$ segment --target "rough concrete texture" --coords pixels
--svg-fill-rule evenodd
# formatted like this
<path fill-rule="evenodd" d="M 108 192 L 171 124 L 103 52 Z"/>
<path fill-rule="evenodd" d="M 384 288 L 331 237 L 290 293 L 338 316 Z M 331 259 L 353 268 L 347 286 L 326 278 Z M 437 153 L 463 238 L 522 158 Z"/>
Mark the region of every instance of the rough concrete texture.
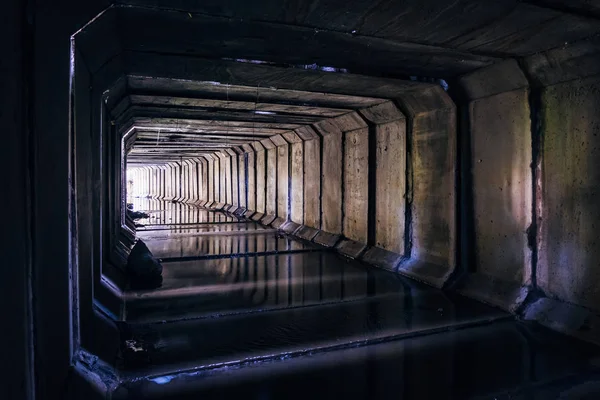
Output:
<path fill-rule="evenodd" d="M 222 184 L 222 166 L 223 164 L 219 156 L 215 154 L 214 157 L 214 177 L 215 179 L 213 183 L 214 187 L 215 197 L 215 202 L 221 203 L 224 196 L 224 192 Z"/>
<path fill-rule="evenodd" d="M 275 216 L 277 213 L 277 175 L 278 177 L 277 168 L 277 148 L 273 147 L 273 148 L 266 150 L 266 195 L 265 199 L 266 205 L 266 213 Z"/>
<path fill-rule="evenodd" d="M 253 221 L 257 222 L 261 221 L 261 220 L 265 215 L 263 213 L 257 212 L 253 214 L 251 218 Z"/>
<path fill-rule="evenodd" d="M 228 203 L 231 196 L 231 192 L 229 182 L 230 178 L 230 162 L 229 158 L 226 154 L 222 153 L 217 153 L 220 159 L 220 174 L 219 178 L 220 194 L 219 198 L 221 203 L 226 204 Z"/>
<path fill-rule="evenodd" d="M 574 43 L 569 43 L 569 46 L 562 46 L 540 53 L 523 58 L 522 62 L 525 69 L 535 85 L 541 87 L 551 86 L 563 82 L 586 78 L 600 74 L 600 38 L 596 36 Z"/>
<path fill-rule="evenodd" d="M 282 229 L 283 225 L 287 222 L 283 218 L 277 217 L 270 223 L 270 226 L 276 229 Z"/>
<path fill-rule="evenodd" d="M 267 226 L 272 224 L 276 219 L 277 218 L 276 216 L 271 214 L 267 214 L 262 218 L 260 219 L 260 223 Z"/>
<path fill-rule="evenodd" d="M 256 175 L 256 152 L 252 149 L 246 154 L 247 160 L 247 191 L 248 195 L 247 200 L 247 208 L 250 210 L 257 210 L 257 196 L 259 192 L 257 186 Z"/>
<path fill-rule="evenodd" d="M 248 196 L 247 187 L 247 178 L 248 180 L 246 164 L 247 156 L 246 152 L 238 155 L 238 162 L 237 160 L 238 168 L 238 183 L 239 199 L 239 203 L 240 207 L 248 208 L 247 200 Z"/>
<path fill-rule="evenodd" d="M 239 180 L 238 154 L 231 149 L 226 149 L 230 157 L 230 172 L 231 198 L 230 203 L 233 205 L 239 206 L 240 203 L 239 198 L 239 186 L 240 178 Z"/>
<path fill-rule="evenodd" d="M 475 229 L 476 272 L 503 280 L 528 285 L 531 281 L 531 250 L 528 245 L 527 231 L 532 221 L 532 185 L 531 168 L 532 156 L 530 126 L 530 115 L 527 90 L 517 90 L 475 100 L 470 104 L 470 118 L 472 145 L 472 164 Z"/>
<path fill-rule="evenodd" d="M 412 122 L 409 151 L 411 160 L 407 181 L 411 216 L 410 233 L 410 242 L 413 246 L 410 250 L 410 261 L 401 265 L 399 271 L 410 276 L 439 287 L 445 283 L 455 268 L 456 246 L 455 223 L 456 205 L 455 201 L 456 145 L 456 110 L 454 104 L 443 90 L 437 87 L 414 96 L 404 96 L 401 103 L 404 110 Z M 446 270 L 443 277 L 439 279 L 439 268 Z"/>
<path fill-rule="evenodd" d="M 289 216 L 289 185 L 290 181 L 289 162 L 289 146 L 286 140 L 281 135 L 277 135 L 270 139 L 277 145 L 275 149 L 277 158 L 276 162 L 277 166 L 276 169 L 277 191 L 277 203 L 276 214 L 278 218 L 282 218 L 283 220 L 287 220 Z"/>
<path fill-rule="evenodd" d="M 302 226 L 292 221 L 287 221 L 281 228 L 282 230 L 288 234 L 293 234 Z"/>
<path fill-rule="evenodd" d="M 295 234 L 299 237 L 306 240 L 313 240 L 315 237 L 319 232 L 320 231 L 316 229 L 309 226 L 303 225 L 297 230 Z"/>
<path fill-rule="evenodd" d="M 339 235 L 333 234 L 328 232 L 320 231 L 313 239 L 313 241 L 324 246 L 329 247 L 334 247 L 340 239 L 342 237 Z"/>
<path fill-rule="evenodd" d="M 291 156 L 290 161 L 291 165 L 290 186 L 290 214 L 289 219 L 298 224 L 302 224 L 304 221 L 304 143 L 300 140 L 290 142 L 291 152 Z"/>
<path fill-rule="evenodd" d="M 363 261 L 376 266 L 393 271 L 396 271 L 397 267 L 403 257 L 397 253 L 388 251 L 381 248 L 375 247 L 371 247 L 364 252 L 360 258 Z"/>
<path fill-rule="evenodd" d="M 215 167 L 214 169 L 215 165 L 214 159 L 211 155 L 206 157 L 208 169 L 208 201 L 210 202 L 214 202 L 216 198 L 215 195 L 215 173 L 214 175 Z"/>
<path fill-rule="evenodd" d="M 564 302 L 548 298 L 541 298 L 529 305 L 526 309 L 523 314 L 524 319 L 536 321 L 541 324 L 547 327 L 579 338 L 600 345 L 600 315 L 596 312 Z"/>
<path fill-rule="evenodd" d="M 342 239 L 335 246 L 336 250 L 348 257 L 356 259 L 360 256 L 367 246 L 364 242 L 360 242 L 346 239 Z"/>
<path fill-rule="evenodd" d="M 542 93 L 542 123 L 543 129 L 541 179 L 540 183 L 542 196 L 539 258 L 537 270 L 538 285 L 550 296 L 600 312 L 600 264 L 600 249 L 597 230 L 600 226 L 600 170 L 597 163 L 600 158 L 600 123 L 598 112 L 600 101 L 600 79 L 594 78 L 567 82 L 545 88 Z"/>
<path fill-rule="evenodd" d="M 376 166 L 375 199 L 376 203 L 375 210 L 375 245 L 385 250 L 400 254 L 404 253 L 405 210 L 406 172 L 405 120 L 400 120 L 392 122 L 376 125 Z"/>
<path fill-rule="evenodd" d="M 304 225 L 321 228 L 321 219 L 320 215 L 321 211 L 321 138 L 316 138 L 304 142 Z"/>
<path fill-rule="evenodd" d="M 342 230 L 342 206 L 343 196 L 342 192 L 343 160 L 343 149 L 342 145 L 343 133 L 333 122 L 327 120 L 315 125 L 322 137 L 322 163 L 321 180 L 322 184 L 321 203 L 321 229 L 327 232 L 337 234 L 341 234 Z"/>
<path fill-rule="evenodd" d="M 471 100 L 480 99 L 491 96 L 520 89 L 527 88 L 529 84 L 526 78 L 516 60 L 510 59 L 471 73 L 464 76 L 459 79 L 459 83 L 464 91 L 467 98 Z"/>
<path fill-rule="evenodd" d="M 514 59 L 460 78 L 461 82 L 469 100 L 469 121 L 471 144 L 471 165 L 474 230 L 473 244 L 474 264 L 468 268 L 475 274 L 465 278 L 461 289 L 463 293 L 514 312 L 525 299 L 527 292 L 526 287 L 531 284 L 532 254 L 528 241 L 528 230 L 532 222 L 532 150 L 531 125 L 527 81 Z"/>
<path fill-rule="evenodd" d="M 343 216 L 343 235 L 351 240 L 366 243 L 368 235 L 368 229 L 369 163 L 369 132 L 368 128 L 363 128 L 344 133 L 344 164 L 343 185 L 344 189 Z"/>
<path fill-rule="evenodd" d="M 264 214 L 266 210 L 266 158 L 267 153 L 264 149 L 255 153 L 256 187 L 256 211 Z"/>

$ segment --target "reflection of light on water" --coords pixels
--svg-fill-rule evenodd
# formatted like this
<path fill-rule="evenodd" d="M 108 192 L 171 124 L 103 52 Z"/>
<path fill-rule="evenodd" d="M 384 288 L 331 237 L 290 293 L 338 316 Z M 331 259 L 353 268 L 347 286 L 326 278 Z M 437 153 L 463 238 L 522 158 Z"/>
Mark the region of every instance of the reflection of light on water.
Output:
<path fill-rule="evenodd" d="M 170 375 L 166 376 L 163 376 L 150 379 L 151 381 L 156 383 L 160 385 L 166 384 L 170 382 L 176 376 Z"/>
<path fill-rule="evenodd" d="M 221 276 L 223 276 L 227 275 L 228 271 L 228 267 L 229 259 L 221 259 L 218 264 L 217 269 L 219 272 Z"/>

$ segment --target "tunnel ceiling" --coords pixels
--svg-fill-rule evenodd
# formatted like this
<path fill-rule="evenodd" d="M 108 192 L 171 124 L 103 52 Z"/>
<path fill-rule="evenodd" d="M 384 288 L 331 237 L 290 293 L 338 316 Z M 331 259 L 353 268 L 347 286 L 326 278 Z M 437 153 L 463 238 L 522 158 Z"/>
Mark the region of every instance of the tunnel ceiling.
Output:
<path fill-rule="evenodd" d="M 155 81 L 153 94 L 138 94 L 134 88 L 144 89 L 143 79 L 136 77 L 128 77 L 129 87 L 133 89 L 120 102 L 113 111 L 113 116 L 120 126 L 135 130 L 136 140 L 127 160 L 133 164 L 152 164 L 179 161 L 233 148 L 300 129 L 330 118 L 336 117 L 387 101 L 383 98 L 356 96 L 282 89 L 269 87 L 232 85 L 213 82 L 194 82 L 187 85 L 195 97 L 159 92 Z M 415 84 L 413 89 L 426 85 Z M 166 81 L 164 85 L 168 88 L 170 82 Z"/>
<path fill-rule="evenodd" d="M 600 30 L 600 21 L 596 17 L 600 2 L 519 1 L 507 0 L 488 2 L 477 0 L 442 1 L 438 0 L 400 1 L 278 1 L 248 2 L 244 0 L 193 1 L 127 0 L 107 10 L 76 35 L 77 50 L 90 73 L 106 87 L 112 87 L 109 114 L 121 133 L 135 131 L 136 140 L 127 161 L 133 163 L 164 163 L 216 152 L 287 132 L 402 96 L 432 100 L 426 93 L 436 85 L 420 82 L 427 78 L 450 79 L 513 57 L 524 57 L 586 41 L 592 46 Z M 121 79 L 121 86 L 115 90 L 115 81 Z"/>

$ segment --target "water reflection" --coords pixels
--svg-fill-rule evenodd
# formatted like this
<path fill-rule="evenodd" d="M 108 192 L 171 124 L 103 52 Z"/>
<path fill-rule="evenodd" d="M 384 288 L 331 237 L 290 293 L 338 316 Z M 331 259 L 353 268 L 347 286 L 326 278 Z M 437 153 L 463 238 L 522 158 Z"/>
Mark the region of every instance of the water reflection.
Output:
<path fill-rule="evenodd" d="M 392 338 L 412 333 L 505 317 L 505 313 L 405 280 L 385 271 L 367 269 L 357 263 L 347 261 L 332 253 L 308 253 L 193 261 L 165 264 L 165 283 L 159 291 L 131 293 L 128 302 L 128 320 L 138 322 L 133 329 L 135 335 L 154 349 L 153 360 L 162 367 L 188 368 L 194 363 L 210 364 L 230 361 L 232 355 L 236 360 L 294 352 L 329 348 L 344 344 Z M 169 324 L 150 324 L 151 321 L 178 320 Z"/>
<path fill-rule="evenodd" d="M 143 198 L 132 198 L 133 210 L 147 212 L 151 217 L 136 221 L 140 224 L 146 226 L 150 226 L 174 224 L 220 223 L 239 221 L 238 218 L 224 213 L 197 207 L 181 203 L 172 203 L 159 200 Z"/>
<path fill-rule="evenodd" d="M 596 350 L 568 340 L 553 333 L 517 323 L 506 313 L 479 303 L 405 279 L 391 272 L 368 267 L 307 243 L 290 239 L 251 222 L 245 222 L 224 214 L 182 205 L 145 200 L 153 222 L 138 232 L 156 256 L 165 259 L 163 286 L 157 290 L 128 292 L 126 296 L 126 327 L 122 338 L 141 343 L 148 355 L 146 365 L 132 365 L 125 359 L 123 376 L 130 379 L 125 385 L 130 398 L 184 399 L 189 398 L 237 398 L 276 399 L 335 398 L 360 399 L 393 398 L 416 399 L 513 398 L 515 394 L 524 397 L 549 398 L 545 389 L 580 371 L 589 370 L 589 360 L 598 355 Z"/>
<path fill-rule="evenodd" d="M 226 367 L 211 371 L 169 376 L 170 385 L 164 387 L 151 380 L 142 380 L 127 384 L 127 389 L 141 398 L 181 399 L 226 399 L 233 398 L 256 399 L 406 399 L 545 399 L 562 398 L 569 399 L 598 398 L 600 374 L 598 370 L 590 370 L 590 361 L 598 355 L 598 350 L 535 327 L 524 327 L 515 322 L 503 322 L 498 324 L 411 338 L 363 347 L 306 355 L 300 358 L 246 365 L 242 368 Z M 579 391 L 579 396 L 567 395 Z"/>
<path fill-rule="evenodd" d="M 190 258 L 216 256 L 228 256 L 253 253 L 296 251 L 315 249 L 315 245 L 298 241 L 274 232 L 263 233 L 259 230 L 251 230 L 242 235 L 228 234 L 215 235 L 185 234 L 177 235 L 173 233 L 166 236 L 140 235 L 144 240 L 154 255 L 164 261 L 175 261 L 182 258 Z"/>

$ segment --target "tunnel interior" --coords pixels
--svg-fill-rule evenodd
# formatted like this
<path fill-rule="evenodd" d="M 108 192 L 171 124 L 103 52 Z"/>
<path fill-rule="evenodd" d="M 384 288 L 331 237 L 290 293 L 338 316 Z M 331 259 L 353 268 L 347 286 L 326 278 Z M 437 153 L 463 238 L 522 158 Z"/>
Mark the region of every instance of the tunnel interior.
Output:
<path fill-rule="evenodd" d="M 599 129 L 600 77 L 600 3 L 589 1 L 361 1 L 218 2 L 126 0 L 110 4 L 94 1 L 63 14 L 42 4 L 33 7 L 36 33 L 32 33 L 32 126 L 49 129 L 35 133 L 26 160 L 31 166 L 31 211 L 32 281 L 24 290 L 36 298 L 31 304 L 33 371 L 34 376 L 35 399 L 57 393 L 68 399 L 211 398 L 342 398 L 548 398 L 600 394 L 600 256 L 596 233 L 600 218 Z M 131 278 L 132 249 L 144 242 L 155 265 L 161 265 L 161 285 L 136 289 Z M 66 249 L 53 270 L 38 264 L 56 248 Z M 42 59 L 62 78 L 41 80 Z M 44 169 L 53 160 L 63 160 L 62 168 Z M 62 21 L 65 27 L 51 34 L 48 26 Z M 55 212 L 41 210 L 44 203 L 55 205 Z"/>

